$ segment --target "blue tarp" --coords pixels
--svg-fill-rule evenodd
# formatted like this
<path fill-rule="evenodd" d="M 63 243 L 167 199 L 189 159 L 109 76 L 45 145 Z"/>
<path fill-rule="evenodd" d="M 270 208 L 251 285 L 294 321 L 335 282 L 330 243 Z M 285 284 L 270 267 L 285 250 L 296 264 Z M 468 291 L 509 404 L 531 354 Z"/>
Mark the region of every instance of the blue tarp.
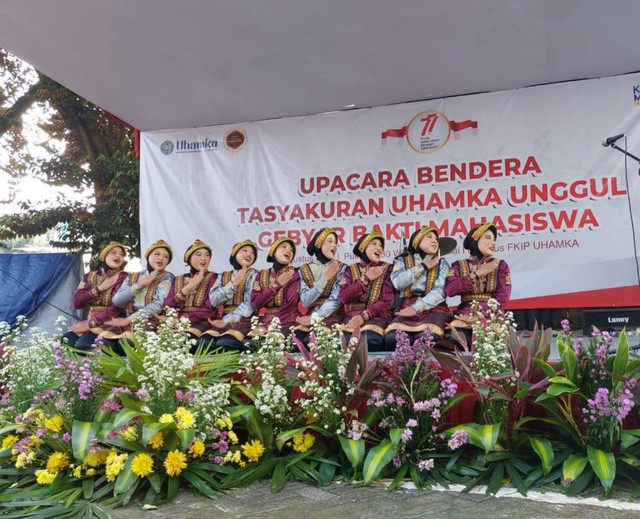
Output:
<path fill-rule="evenodd" d="M 11 326 L 15 325 L 17 316 L 22 315 L 29 317 L 50 298 L 60 284 L 78 261 L 78 256 L 63 253 L 31 253 L 27 254 L 0 254 L 0 321 L 7 321 Z"/>

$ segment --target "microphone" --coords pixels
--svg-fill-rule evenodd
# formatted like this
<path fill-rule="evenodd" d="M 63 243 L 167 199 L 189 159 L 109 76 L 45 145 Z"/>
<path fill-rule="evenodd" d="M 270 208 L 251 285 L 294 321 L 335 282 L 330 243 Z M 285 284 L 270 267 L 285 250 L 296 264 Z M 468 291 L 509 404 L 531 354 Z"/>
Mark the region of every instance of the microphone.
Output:
<path fill-rule="evenodd" d="M 613 136 L 606 139 L 602 144 L 605 148 L 611 146 L 617 141 L 621 138 L 625 136 L 625 134 L 619 134 L 614 136 Z"/>

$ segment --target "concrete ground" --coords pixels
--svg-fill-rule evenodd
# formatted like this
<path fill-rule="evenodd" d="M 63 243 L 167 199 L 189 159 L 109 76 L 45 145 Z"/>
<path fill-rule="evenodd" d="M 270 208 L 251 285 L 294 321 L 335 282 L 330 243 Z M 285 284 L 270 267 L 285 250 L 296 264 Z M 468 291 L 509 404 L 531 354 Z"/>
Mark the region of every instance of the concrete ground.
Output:
<path fill-rule="evenodd" d="M 272 494 L 268 485 L 255 483 L 249 487 L 233 491 L 214 500 L 194 496 L 190 491 L 182 490 L 172 503 L 154 510 L 144 511 L 137 505 L 107 511 L 113 519 L 135 519 L 140 518 L 155 519 L 210 519 L 214 518 L 277 519 L 387 518 L 402 519 L 426 518 L 433 519 L 496 519 L 500 518 L 521 519 L 571 519 L 575 518 L 628 519 L 640 517 L 640 505 L 629 501 L 628 496 L 620 495 L 616 499 L 600 500 L 596 498 L 571 499 L 554 492 L 532 492 L 525 498 L 513 490 L 504 489 L 495 497 L 480 493 L 463 494 L 458 491 L 401 489 L 390 492 L 381 486 L 374 486 L 357 488 L 335 484 L 321 488 L 308 486 L 301 483 L 288 483 L 278 494 Z"/>

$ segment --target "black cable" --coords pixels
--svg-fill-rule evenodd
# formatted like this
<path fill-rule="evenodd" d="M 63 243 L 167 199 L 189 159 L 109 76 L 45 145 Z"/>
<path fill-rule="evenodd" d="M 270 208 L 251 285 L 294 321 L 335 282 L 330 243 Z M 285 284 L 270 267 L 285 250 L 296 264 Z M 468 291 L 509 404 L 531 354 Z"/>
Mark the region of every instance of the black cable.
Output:
<path fill-rule="evenodd" d="M 625 142 L 625 158 L 624 162 L 625 170 L 625 178 L 626 188 L 632 232 L 633 244 L 637 275 L 638 285 L 640 287 L 640 264 L 638 258 L 638 253 L 637 248 L 635 227 L 634 222 L 631 201 L 630 196 L 630 192 L 628 178 L 628 157 L 626 153 L 627 151 L 627 139 L 626 134 L 624 138 Z"/>
<path fill-rule="evenodd" d="M 0 268 L 0 273 L 2 273 L 17 283 L 31 293 L 36 296 L 36 301 L 40 301 L 40 296 L 33 290 L 27 286 L 18 279 L 14 277 L 8 272 Z M 46 300 L 42 300 L 40 304 L 45 303 L 51 306 L 59 311 L 64 314 L 78 321 L 82 320 L 75 315 L 74 315 L 59 307 L 45 299 Z"/>

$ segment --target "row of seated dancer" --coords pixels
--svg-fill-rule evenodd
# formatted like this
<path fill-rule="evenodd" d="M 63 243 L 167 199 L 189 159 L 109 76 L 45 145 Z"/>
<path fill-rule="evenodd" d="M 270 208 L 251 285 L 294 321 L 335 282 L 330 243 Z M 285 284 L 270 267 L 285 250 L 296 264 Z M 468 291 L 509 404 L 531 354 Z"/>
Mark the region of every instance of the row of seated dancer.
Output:
<path fill-rule="evenodd" d="M 311 314 L 315 312 L 330 326 L 337 324 L 347 338 L 358 329 L 366 338 L 370 352 L 395 349 L 397 330 L 404 330 L 412 341 L 428 332 L 447 347 L 461 347 L 453 328 L 471 344 L 471 305 L 476 300 L 484 310 L 490 297 L 496 299 L 502 309 L 510 299 L 511 281 L 507 263 L 494 257 L 498 234 L 495 226 L 488 222 L 469 231 L 463 245 L 470 256 L 450 265 L 444 257 L 457 247 L 455 239 L 439 236 L 435 227 L 423 226 L 412 234 L 406 248 L 392 263 L 382 262 L 385 240 L 379 232 L 373 231 L 361 237 L 352 251 L 361 260 L 349 266 L 335 259 L 339 244 L 337 231 L 325 227 L 314 235 L 307 249 L 313 260 L 296 268 L 291 266 L 297 252 L 295 242 L 286 236 L 271 243 L 266 260 L 273 266 L 259 271 L 253 268 L 259 248 L 249 239 L 232 246 L 229 261 L 232 268 L 220 274 L 208 271 L 213 248 L 197 239 L 183 255 L 190 272 L 176 276 L 165 270 L 173 258 L 172 247 L 161 239 L 145 250 L 146 271 L 129 274 L 124 271 L 126 253 L 123 244 L 112 242 L 101 251 L 99 267 L 84 276 L 73 297 L 73 306 L 78 309 L 89 306 L 88 318 L 71 327 L 63 337 L 65 342 L 79 349 L 88 349 L 100 337 L 102 342 L 117 348 L 119 339 L 130 337 L 130 327 L 135 321 L 145 320 L 156 326 L 165 306 L 176 309 L 179 316 L 189 318 L 190 332 L 198 344 L 229 350 L 245 349 L 254 336 L 264 334 L 271 321 L 278 317 L 284 334 L 292 330 L 305 344 L 309 337 Z M 461 301 L 454 314 L 446 304 L 446 297 L 461 296 Z M 260 315 L 260 325 L 251 331 L 252 315 Z M 301 314 L 301 306 L 308 310 Z"/>

